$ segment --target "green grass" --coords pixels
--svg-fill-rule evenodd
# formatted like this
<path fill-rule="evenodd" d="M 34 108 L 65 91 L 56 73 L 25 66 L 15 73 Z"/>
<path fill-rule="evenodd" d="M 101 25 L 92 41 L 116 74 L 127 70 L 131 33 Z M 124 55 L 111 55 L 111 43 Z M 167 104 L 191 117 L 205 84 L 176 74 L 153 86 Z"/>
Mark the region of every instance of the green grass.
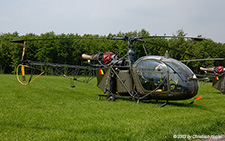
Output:
<path fill-rule="evenodd" d="M 166 140 L 164 139 L 172 140 L 174 135 L 220 135 L 225 133 L 225 95 L 221 95 L 220 92 L 210 86 L 201 84 L 199 94 L 203 97 L 192 105 L 187 105 L 192 99 L 181 101 L 175 101 L 168 105 L 162 108 L 156 107 L 162 104 L 147 103 L 141 102 L 138 106 L 135 101 L 130 100 L 118 99 L 114 102 L 107 102 L 104 97 L 98 102 L 98 95 L 103 93 L 95 86 L 80 83 L 76 83 L 76 88 L 70 88 L 70 81 L 66 78 L 54 76 L 42 76 L 31 84 L 25 87 L 17 82 L 15 75 L 0 75 L 0 139 L 3 140 Z"/>

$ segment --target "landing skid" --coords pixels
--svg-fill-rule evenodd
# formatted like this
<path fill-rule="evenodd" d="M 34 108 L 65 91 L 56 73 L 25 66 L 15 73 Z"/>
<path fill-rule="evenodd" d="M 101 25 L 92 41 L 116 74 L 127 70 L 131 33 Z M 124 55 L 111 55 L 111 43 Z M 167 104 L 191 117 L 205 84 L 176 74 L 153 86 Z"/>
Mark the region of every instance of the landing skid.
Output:
<path fill-rule="evenodd" d="M 102 95 L 98 95 L 98 100 L 101 100 L 101 97 L 106 97 L 107 101 L 115 101 L 116 99 L 116 97 L 126 98 L 130 99 L 131 98 L 132 100 L 132 97 L 128 96 L 117 96 L 113 94 L 107 94 L 109 95 L 103 94 Z M 187 104 L 188 105 L 194 104 L 198 99 L 201 99 L 201 96 L 200 96 L 198 97 L 197 97 L 192 101 Z M 169 100 L 165 100 L 167 101 L 159 106 L 156 107 L 164 107 L 169 104 Z M 139 104 L 141 99 L 137 98 L 135 98 L 137 102 L 137 104 Z M 156 100 L 156 103 L 158 103 L 158 100 Z"/>

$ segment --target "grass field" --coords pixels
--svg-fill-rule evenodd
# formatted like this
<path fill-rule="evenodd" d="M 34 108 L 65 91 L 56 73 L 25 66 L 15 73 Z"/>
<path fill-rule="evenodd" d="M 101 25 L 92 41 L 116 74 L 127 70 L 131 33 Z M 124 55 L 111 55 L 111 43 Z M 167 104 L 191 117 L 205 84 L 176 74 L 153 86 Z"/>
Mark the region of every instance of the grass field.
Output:
<path fill-rule="evenodd" d="M 107 102 L 104 97 L 98 102 L 98 95 L 103 93 L 95 86 L 80 83 L 76 83 L 76 88 L 70 88 L 70 81 L 66 78 L 54 76 L 42 76 L 31 84 L 25 87 L 17 82 L 15 75 L 0 75 L 0 140 L 172 140 L 175 135 L 189 135 L 193 137 L 195 135 L 220 135 L 225 133 L 225 95 L 221 95 L 220 92 L 206 84 L 201 83 L 200 90 L 198 95 L 203 97 L 192 105 L 187 105 L 192 99 L 181 101 L 175 101 L 168 105 L 162 108 L 156 107 L 162 104 L 147 103 L 141 102 L 138 106 L 135 101 L 130 100 L 118 99 L 114 102 Z"/>

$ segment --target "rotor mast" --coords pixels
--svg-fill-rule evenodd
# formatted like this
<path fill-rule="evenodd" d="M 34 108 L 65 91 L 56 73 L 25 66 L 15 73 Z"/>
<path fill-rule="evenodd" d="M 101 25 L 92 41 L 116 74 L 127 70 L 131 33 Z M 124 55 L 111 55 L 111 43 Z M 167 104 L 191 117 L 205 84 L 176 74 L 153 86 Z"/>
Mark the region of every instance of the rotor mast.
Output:
<path fill-rule="evenodd" d="M 123 37 L 111 37 L 108 39 L 115 40 L 121 40 L 128 41 L 128 47 L 129 49 L 127 53 L 128 56 L 127 61 L 129 66 L 131 67 L 134 62 L 135 62 L 136 56 L 136 51 L 135 53 L 134 48 L 137 46 L 135 45 L 134 44 L 135 41 L 143 42 L 145 43 L 146 41 L 141 39 L 140 37 L 136 37 L 132 36 L 131 37 L 125 36 L 121 36 Z"/>

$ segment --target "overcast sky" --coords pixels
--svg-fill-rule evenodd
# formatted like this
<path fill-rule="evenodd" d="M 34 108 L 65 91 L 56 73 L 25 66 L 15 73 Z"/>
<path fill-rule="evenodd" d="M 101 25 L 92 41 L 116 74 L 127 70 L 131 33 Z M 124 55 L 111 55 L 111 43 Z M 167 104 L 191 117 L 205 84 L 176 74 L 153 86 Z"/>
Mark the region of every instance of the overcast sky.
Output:
<path fill-rule="evenodd" d="M 119 32 L 126 32 L 144 29 L 150 32 L 151 35 L 169 35 L 176 34 L 177 30 L 182 29 L 189 36 L 195 36 L 202 35 L 203 37 L 212 38 L 214 41 L 224 43 L 225 41 L 225 0 L 0 0 L 0 33 L 12 33 L 16 31 L 21 35 L 32 33 L 39 34 L 53 31 L 57 34 L 66 33 L 77 33 L 81 35 L 86 34 L 92 34 L 107 35 L 111 33 L 115 34 Z"/>

